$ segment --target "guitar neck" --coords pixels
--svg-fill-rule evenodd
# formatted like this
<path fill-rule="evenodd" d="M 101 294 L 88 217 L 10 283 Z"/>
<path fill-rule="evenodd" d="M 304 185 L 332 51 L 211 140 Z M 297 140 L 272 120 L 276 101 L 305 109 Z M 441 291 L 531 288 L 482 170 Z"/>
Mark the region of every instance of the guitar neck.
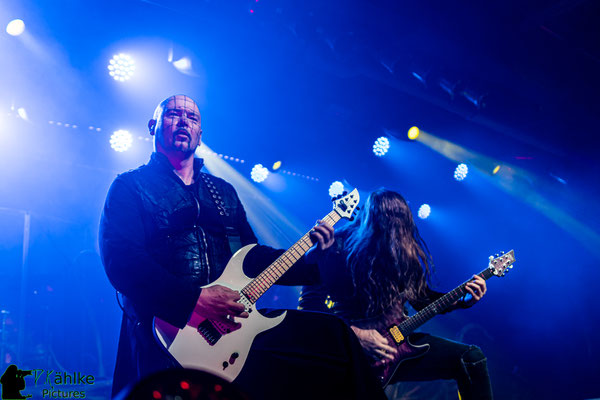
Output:
<path fill-rule="evenodd" d="M 268 267 L 242 289 L 242 292 L 253 304 L 286 272 L 314 245 L 310 237 L 311 230 L 305 234 L 293 245 L 279 257 Z M 331 226 L 335 225 L 341 218 L 340 214 L 334 209 L 321 220 Z"/>
<path fill-rule="evenodd" d="M 467 292 L 465 288 L 468 281 L 467 281 L 430 304 L 408 319 L 398 324 L 398 327 L 404 336 L 408 335 L 435 316 L 445 310 L 459 299 L 464 296 Z M 487 268 L 479 274 L 477 274 L 486 280 L 495 275 L 494 274 L 492 268 Z"/>

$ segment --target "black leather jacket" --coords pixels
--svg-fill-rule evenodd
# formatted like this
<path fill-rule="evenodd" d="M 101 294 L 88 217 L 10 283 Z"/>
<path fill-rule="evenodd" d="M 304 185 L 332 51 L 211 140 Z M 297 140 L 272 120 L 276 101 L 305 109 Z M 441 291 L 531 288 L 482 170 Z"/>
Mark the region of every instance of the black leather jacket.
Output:
<path fill-rule="evenodd" d="M 174 172 L 167 158 L 159 153 L 153 153 L 149 163 L 134 170 L 119 175 L 111 185 L 102 214 L 99 239 L 102 259 L 110 282 L 122 294 L 124 313 L 113 385 L 113 396 L 127 384 L 155 371 L 177 365 L 154 340 L 151 320 L 156 316 L 180 328 L 184 327 L 190 316 L 203 286 L 219 277 L 232 254 L 228 237 L 237 238 L 241 245 L 256 243 L 256 238 L 247 221 L 244 209 L 233 187 L 222 179 L 200 172 L 203 162 L 200 158 L 194 160 L 194 185 L 186 186 Z M 255 276 L 283 252 L 264 246 L 257 246 L 244 261 L 244 272 L 249 276 Z M 285 274 L 279 284 L 311 284 L 319 279 L 316 266 L 301 262 Z"/>

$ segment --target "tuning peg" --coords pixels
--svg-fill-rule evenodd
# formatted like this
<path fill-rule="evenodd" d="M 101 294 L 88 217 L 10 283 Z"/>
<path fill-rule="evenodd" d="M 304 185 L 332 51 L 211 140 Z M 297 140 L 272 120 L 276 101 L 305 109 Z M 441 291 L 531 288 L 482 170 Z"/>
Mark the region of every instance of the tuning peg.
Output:
<path fill-rule="evenodd" d="M 494 258 L 491 254 L 488 259 L 490 260 L 488 261 L 492 261 Z"/>
<path fill-rule="evenodd" d="M 513 265 L 512 264 L 507 268 L 512 269 L 513 267 Z"/>
<path fill-rule="evenodd" d="M 503 251 L 501 251 L 501 254 L 504 255 L 506 253 Z"/>
<path fill-rule="evenodd" d="M 357 211 L 361 209 L 359 206 L 356 206 L 355 209 Z"/>
<path fill-rule="evenodd" d="M 347 191 L 343 191 L 342 195 L 340 196 L 344 196 L 348 194 L 348 192 Z"/>

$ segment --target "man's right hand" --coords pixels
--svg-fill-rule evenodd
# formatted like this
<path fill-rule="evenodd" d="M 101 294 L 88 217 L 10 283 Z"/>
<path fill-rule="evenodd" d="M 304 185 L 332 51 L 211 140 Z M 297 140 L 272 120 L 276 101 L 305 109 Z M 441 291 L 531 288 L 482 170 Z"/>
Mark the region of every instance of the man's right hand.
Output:
<path fill-rule="evenodd" d="M 245 307 L 237 301 L 240 299 L 240 294 L 232 289 L 219 285 L 203 288 L 196 305 L 194 312 L 200 316 L 207 319 L 220 322 L 229 327 L 232 331 L 238 329 L 242 324 L 234 321 L 234 317 L 244 318 L 248 318 L 249 314 L 245 311 Z"/>
<path fill-rule="evenodd" d="M 370 356 L 374 362 L 375 366 L 383 365 L 388 360 L 394 360 L 394 355 L 397 355 L 397 350 L 391 346 L 387 339 L 380 334 L 377 330 L 371 329 L 361 329 L 355 326 L 351 326 L 366 354 Z"/>

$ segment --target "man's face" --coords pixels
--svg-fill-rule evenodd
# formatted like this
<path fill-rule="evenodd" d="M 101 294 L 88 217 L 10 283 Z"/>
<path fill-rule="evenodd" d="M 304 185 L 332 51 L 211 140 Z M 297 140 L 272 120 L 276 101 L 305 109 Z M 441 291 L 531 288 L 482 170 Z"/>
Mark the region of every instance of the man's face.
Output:
<path fill-rule="evenodd" d="M 187 156 L 193 154 L 201 142 L 201 135 L 202 135 L 200 114 L 197 106 L 193 100 L 185 96 L 180 95 L 170 98 L 164 106 L 161 114 L 158 120 L 151 120 L 150 125 L 154 125 L 154 132 L 156 136 L 156 146 L 158 151 L 169 153 L 182 152 Z"/>

